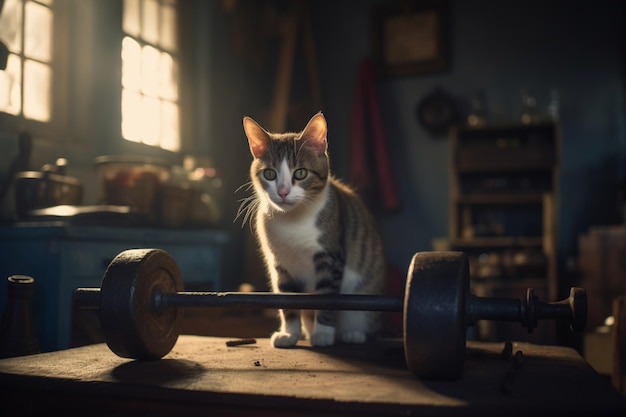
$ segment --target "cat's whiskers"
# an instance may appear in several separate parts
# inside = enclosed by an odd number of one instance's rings
[[[299,203],[302,208],[303,209],[307,211],[308,213],[313,214],[316,212],[316,208],[314,203],[316,198],[316,196],[306,195]]]
[[[235,190],[235,194],[245,188],[246,191],[248,191],[253,188],[254,185],[252,181],[248,181],[240,186]]]
[[[242,222],[242,228],[248,222],[252,229],[252,222],[251,220],[258,209],[260,202],[255,194],[253,194],[238,200],[240,204],[237,211],[236,215],[233,221],[234,222],[243,215]],[[251,181],[244,184],[238,188],[235,192],[237,192],[245,188],[247,191],[253,187],[253,183]]]
[[[241,224],[242,229],[246,222],[252,230],[252,219],[254,215],[257,211],[259,206],[259,202],[253,195],[242,200],[238,210],[234,222],[243,214],[243,218]]]

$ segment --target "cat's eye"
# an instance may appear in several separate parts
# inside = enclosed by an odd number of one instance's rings
[[[275,180],[277,176],[276,171],[272,169],[265,169],[263,172],[263,174],[264,178],[270,181]]]
[[[294,179],[299,180],[306,178],[308,171],[304,168],[300,168],[296,170],[295,171],[293,175]]]

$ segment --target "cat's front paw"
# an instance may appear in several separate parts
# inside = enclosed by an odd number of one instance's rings
[[[285,332],[277,331],[271,337],[271,343],[273,347],[278,348],[287,348],[295,346],[300,337],[300,335]]]
[[[341,339],[344,343],[353,344],[361,344],[365,342],[367,338],[367,336],[361,331],[356,330],[352,330],[344,333],[341,335]]]
[[[334,332],[314,332],[310,337],[310,342],[313,347],[324,347],[333,345],[335,341],[335,337]]]

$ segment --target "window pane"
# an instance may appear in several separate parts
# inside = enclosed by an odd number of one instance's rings
[[[162,103],[161,134],[161,146],[165,149],[173,151],[178,151],[180,147],[178,107],[173,103],[165,101]]]
[[[49,103],[50,91],[50,84],[51,70],[49,66],[32,60],[25,60],[24,65],[24,104],[23,113],[26,118],[42,121],[49,121],[50,117],[50,107]]]
[[[177,82],[177,69],[175,61],[174,61],[169,53],[161,53],[161,64],[160,68],[161,86],[160,96],[171,101],[175,101],[178,99]]]
[[[52,17],[52,13],[50,9],[46,7],[30,1],[25,4],[25,42],[24,50],[26,57],[32,58],[49,63],[51,56],[51,49]]]
[[[149,46],[144,46],[142,49],[142,63],[141,61],[142,68],[141,72],[142,90],[145,94],[156,97],[159,95],[159,73],[160,53],[156,48]]]
[[[126,88],[131,88],[138,91],[141,86],[141,48],[138,42],[129,37],[124,37],[122,44],[122,85]]]
[[[2,40],[11,52],[18,53],[22,52],[21,51],[22,6],[21,1],[15,0],[6,0],[0,16],[0,40]]]
[[[161,119],[160,108],[160,102],[158,99],[144,96],[142,104],[142,114],[140,118],[143,126],[142,137],[144,143],[153,146],[159,145],[160,137],[160,124],[157,122]]]
[[[125,139],[136,142],[141,142],[141,126],[143,121],[141,118],[141,95],[138,93],[127,89],[123,89],[122,94],[122,134]]]
[[[16,55],[10,54],[8,58],[7,67],[5,71],[0,71],[0,111],[15,115],[19,115],[21,107],[21,59]]]
[[[178,97],[178,66],[175,55],[178,40],[177,31],[177,0],[124,0],[124,11],[123,30],[131,36],[124,38],[122,44],[122,136],[126,139],[174,151],[180,151],[180,134]]]
[[[152,44],[157,44],[159,35],[158,28],[159,23],[158,20],[159,6],[157,0],[143,0],[142,31],[142,38]]]
[[[177,29],[176,16],[176,8],[169,6],[163,6],[161,9],[162,14],[161,25],[161,37],[160,35],[161,46],[171,51],[176,51],[177,47],[177,38],[176,34]]]
[[[136,36],[140,35],[140,0],[124,0],[123,19],[123,31],[131,35]]]

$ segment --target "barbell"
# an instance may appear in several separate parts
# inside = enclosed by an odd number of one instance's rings
[[[158,360],[171,351],[178,338],[179,309],[186,307],[252,307],[313,310],[342,310],[403,312],[403,342],[407,367],[417,377],[427,379],[452,380],[460,378],[464,367],[467,328],[480,320],[492,320],[518,322],[532,332],[540,319],[559,319],[567,321],[573,331],[583,331],[587,318],[587,293],[581,288],[571,287],[569,298],[560,301],[548,303],[540,301],[531,287],[526,292],[526,296],[521,298],[491,298],[474,296],[469,289],[469,261],[466,253],[449,251],[418,252],[413,256],[408,271],[404,296],[363,295],[355,294],[313,294],[257,292],[184,292],[181,274],[175,260],[167,252],[160,249],[132,249],[121,252],[109,263],[99,288],[79,288],[74,291],[73,299],[76,307],[99,309],[100,323],[105,342],[114,353],[121,357],[142,360]]]

